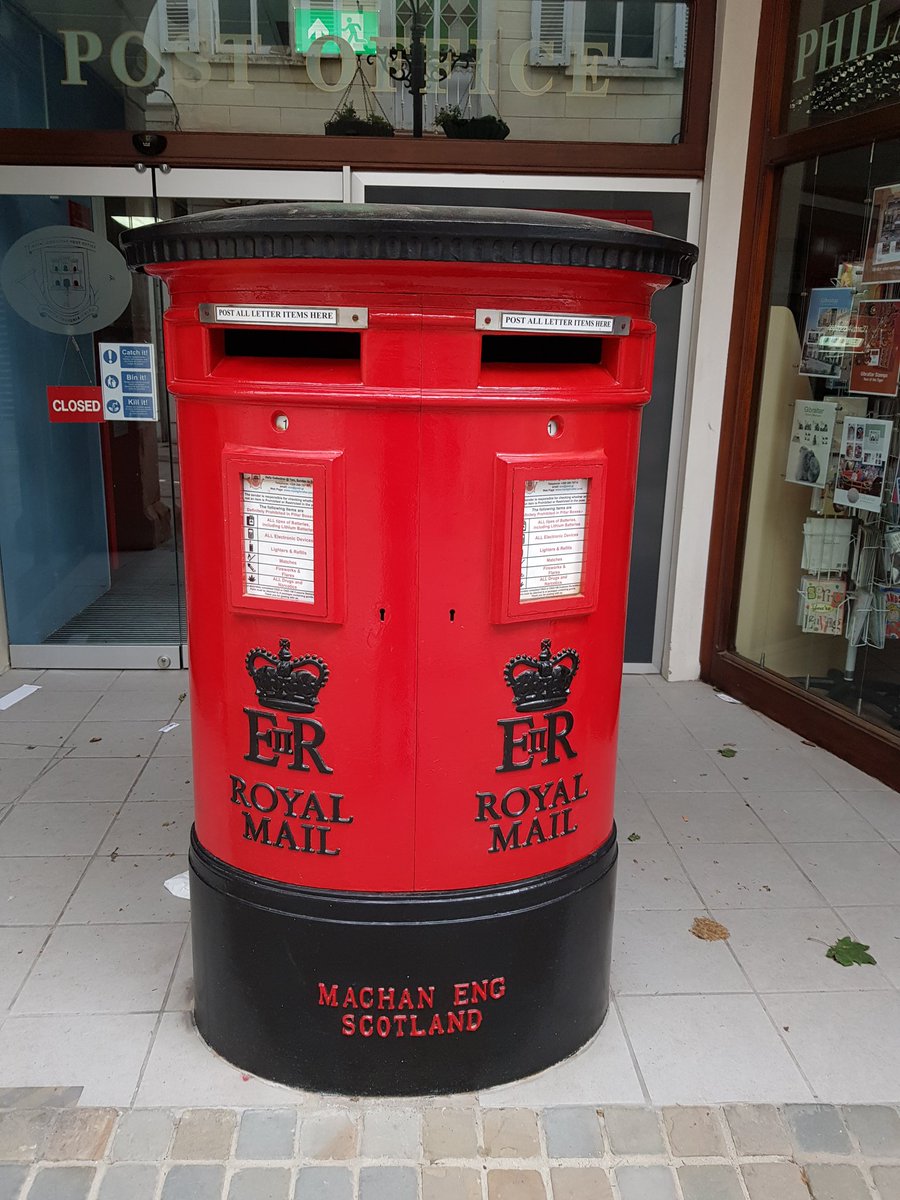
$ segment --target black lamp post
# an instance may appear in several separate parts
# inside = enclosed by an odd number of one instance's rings
[[[399,45],[390,46],[388,53],[392,64],[388,69],[391,78],[400,82],[411,93],[413,108],[413,138],[421,138],[423,134],[423,118],[424,96],[427,81],[425,29],[422,18],[422,0],[409,0],[411,12],[410,44],[408,49]],[[475,61],[475,50],[459,54],[448,47],[439,54],[438,78],[443,82],[457,64],[470,65]]]

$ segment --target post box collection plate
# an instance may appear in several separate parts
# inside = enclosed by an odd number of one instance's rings
[[[202,303],[197,307],[201,323],[245,326],[356,329],[366,329],[368,322],[368,314],[365,308],[329,307],[320,305],[290,306],[242,304],[225,305],[208,303]]]
[[[556,334],[626,336],[630,330],[630,318],[584,313],[565,313],[526,311],[509,311],[477,309],[475,313],[475,329],[496,332],[527,333],[552,333]]]
[[[617,847],[612,805],[626,587],[641,408],[651,394],[653,332],[649,305],[655,290],[688,279],[697,251],[674,238],[582,217],[491,209],[289,204],[201,214],[127,232],[122,240],[130,266],[164,277],[172,295],[166,321],[168,383],[177,400],[182,472],[196,812],[190,855],[196,1027],[212,1047],[243,1069],[292,1085],[357,1095],[468,1091],[533,1073],[576,1051],[595,1034],[606,1014]]]

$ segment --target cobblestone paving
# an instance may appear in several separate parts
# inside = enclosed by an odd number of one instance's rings
[[[475,1104],[449,1107],[414,1101],[343,1102],[324,1096],[318,1106],[253,1109],[131,1109],[77,1107],[78,1089],[0,1089],[0,1200],[900,1200],[900,1112],[890,1106],[742,1105],[719,1107],[573,1107],[482,1109]]]

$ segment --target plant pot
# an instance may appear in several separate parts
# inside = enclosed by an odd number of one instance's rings
[[[370,122],[360,118],[345,118],[335,121],[330,121],[325,124],[325,134],[331,136],[393,137],[395,131],[390,125]]]
[[[443,130],[448,138],[461,139],[504,140],[510,132],[509,126],[503,121],[492,116],[484,116],[454,121],[448,120],[443,123]]]

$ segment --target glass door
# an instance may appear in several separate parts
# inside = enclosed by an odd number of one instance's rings
[[[0,558],[11,664],[22,667],[116,667],[165,668],[181,666],[185,640],[176,418],[166,390],[161,335],[162,289],[156,280],[129,273],[116,243],[123,228],[157,219],[149,171],[24,168],[15,172],[0,199],[0,362],[4,382],[0,394]]]

